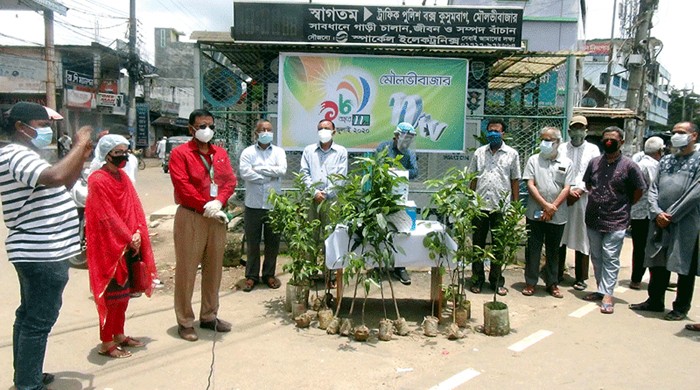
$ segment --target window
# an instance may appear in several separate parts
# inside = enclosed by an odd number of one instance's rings
[[[623,90],[627,90],[628,88],[628,80],[626,79],[621,79],[621,87]]]
[[[599,79],[599,84],[604,85],[606,85],[608,82],[608,75],[606,71],[605,73],[601,73]]]
[[[613,85],[617,87],[620,87],[620,82],[621,78],[619,76],[615,75],[613,77]]]

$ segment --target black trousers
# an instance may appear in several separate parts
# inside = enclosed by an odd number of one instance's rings
[[[245,277],[260,282],[259,274],[260,270],[260,244],[264,233],[264,260],[262,268],[262,281],[266,282],[268,277],[274,277],[276,272],[276,263],[279,250],[280,240],[280,235],[274,232],[268,220],[268,210],[245,207],[244,216],[244,230],[246,241],[246,251],[247,255]]]
[[[558,284],[560,244],[564,229],[564,224],[559,225],[535,220],[527,219],[527,225],[530,230],[526,252],[528,255],[526,260],[525,273],[526,285],[536,286],[539,278],[541,252],[543,244],[545,245],[546,262],[544,268],[544,282],[547,287]]]
[[[502,216],[500,212],[487,212],[487,216],[474,219],[475,231],[472,238],[474,244],[484,249],[486,245],[486,241],[489,231],[495,227]],[[500,287],[504,286],[505,281],[502,275],[502,266],[492,263],[490,266],[489,278],[492,288]],[[475,286],[481,287],[485,281],[484,261],[475,261],[472,265],[472,280]],[[495,257],[498,258],[502,255],[494,253]]]
[[[578,251],[575,251],[575,277],[576,281],[584,281],[588,279],[589,271],[589,256],[582,253]],[[567,246],[561,246],[559,250],[559,256],[558,279],[560,283],[563,279],[563,274],[566,267],[566,254]]]
[[[631,282],[640,283],[646,270],[644,266],[645,251],[648,231],[649,227],[649,219],[631,219],[631,233],[633,245]]]
[[[676,298],[673,304],[673,310],[686,314],[690,310],[694,288],[698,261],[697,250],[695,250],[692,257],[688,275],[678,274],[678,278]],[[671,272],[664,267],[650,267],[650,280],[648,290],[649,299],[648,302],[653,306],[664,307],[665,293],[669,283]],[[698,243],[696,239],[695,246],[697,248]]]

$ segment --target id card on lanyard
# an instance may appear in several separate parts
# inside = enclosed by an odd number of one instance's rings
[[[208,170],[210,178],[210,197],[214,197],[218,196],[218,187],[216,183],[214,181],[214,172],[213,163],[211,164],[208,163],[205,158],[201,153],[200,155],[199,155],[206,169]]]

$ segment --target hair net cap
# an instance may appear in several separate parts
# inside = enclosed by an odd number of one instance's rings
[[[122,145],[129,146],[129,141],[124,137],[120,135],[112,134],[108,134],[100,138],[97,145],[97,154],[95,157],[101,162],[105,162],[106,156],[109,152],[117,146]]]
[[[402,122],[397,125],[397,126],[394,132],[395,133],[404,133],[415,134],[415,128],[410,123],[406,122]]]

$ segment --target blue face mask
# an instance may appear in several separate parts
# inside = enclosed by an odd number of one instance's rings
[[[53,136],[53,131],[51,127],[46,127],[34,128],[30,126],[25,124],[27,126],[33,129],[36,133],[36,138],[31,139],[31,143],[37,148],[42,149],[48,147],[51,143]]]
[[[488,131],[486,137],[488,141],[491,148],[494,149],[499,148],[502,144],[502,135],[500,132],[496,131]]]
[[[273,133],[271,132],[262,132],[258,134],[258,141],[260,144],[265,145],[270,144],[273,139]]]

